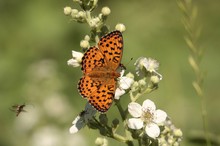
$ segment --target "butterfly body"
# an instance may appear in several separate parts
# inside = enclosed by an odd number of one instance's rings
[[[106,35],[101,38],[98,44],[98,47],[94,46],[89,48],[85,53],[82,59],[82,68],[83,76],[80,80],[78,86],[79,91],[82,96],[87,99],[92,106],[97,110],[102,113],[107,112],[110,107],[114,99],[115,90],[116,90],[117,83],[116,81],[119,76],[120,78],[120,73],[116,71],[120,64],[122,56],[123,46],[123,40],[121,32],[117,31],[114,31]]]
[[[92,78],[100,78],[100,76],[103,78],[108,79],[112,79],[113,78],[118,79],[116,78],[120,77],[120,73],[111,71],[96,71],[92,72],[85,75],[88,76]]]

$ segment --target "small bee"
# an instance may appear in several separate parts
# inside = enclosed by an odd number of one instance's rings
[[[17,105],[13,105],[10,110],[16,113],[16,117],[17,116],[22,112],[26,112],[24,109],[24,107],[27,105],[23,104],[19,105],[15,104]]]

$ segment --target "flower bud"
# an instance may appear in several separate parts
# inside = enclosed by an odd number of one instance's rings
[[[78,14],[80,18],[84,18],[85,16],[85,12],[81,11],[79,11]]]
[[[78,10],[76,9],[72,9],[71,14],[71,15],[74,19],[76,16],[77,14],[78,16]]]
[[[139,85],[139,86],[144,87],[142,86],[146,86],[146,84],[147,84],[145,79],[142,79],[138,81]]]
[[[108,121],[108,119],[106,115],[107,114],[101,114],[99,117],[100,123],[104,125],[107,125]]]
[[[80,43],[80,47],[85,48],[89,48],[89,42],[85,40],[82,40]]]
[[[158,84],[160,80],[158,76],[154,75],[152,77],[151,75],[150,81],[154,84]]]
[[[102,145],[103,143],[103,138],[99,137],[97,137],[95,141],[95,144],[98,145]]]
[[[90,23],[90,27],[94,28],[98,26],[98,24],[100,21],[101,20],[97,17],[93,18],[91,21],[90,19],[89,25]]]
[[[107,7],[103,7],[101,11],[101,12],[103,15],[104,16],[108,16],[111,12],[111,10]]]
[[[115,28],[117,30],[121,32],[124,32],[126,29],[125,25],[120,23],[116,25]]]
[[[134,79],[134,75],[130,72],[125,76],[133,79]]]
[[[72,11],[72,8],[67,6],[67,7],[64,8],[64,14],[66,15],[70,15]]]
[[[116,117],[112,122],[114,128],[115,128],[119,125],[119,121]]]
[[[84,38],[84,40],[89,41],[90,40],[90,36],[88,35],[87,34]]]
[[[179,129],[175,129],[174,132],[174,136],[181,137],[182,137],[183,134],[181,130]]]
[[[107,139],[99,137],[97,137],[95,141],[95,144],[98,146],[107,146],[108,144],[108,143]]]
[[[131,89],[132,93],[133,92],[137,90],[139,86],[138,82],[136,81],[132,84]]]

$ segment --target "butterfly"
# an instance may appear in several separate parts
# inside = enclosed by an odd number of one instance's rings
[[[123,49],[123,38],[121,32],[116,30],[116,31],[111,32],[104,36],[100,38],[97,48],[96,46],[91,47],[87,50],[82,58],[81,67],[83,73],[83,77],[79,80],[78,87],[79,92],[83,97],[87,99],[90,104],[99,112],[104,113],[108,111],[111,106],[114,99],[115,92],[117,84],[117,78],[121,76],[117,69],[120,65],[122,57]]]

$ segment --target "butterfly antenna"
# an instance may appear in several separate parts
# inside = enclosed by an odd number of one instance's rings
[[[122,69],[126,70],[127,69],[126,66],[131,63],[132,59],[133,61],[133,56],[132,58],[130,58],[129,62],[126,63],[126,65],[120,63],[120,65],[119,65]]]

